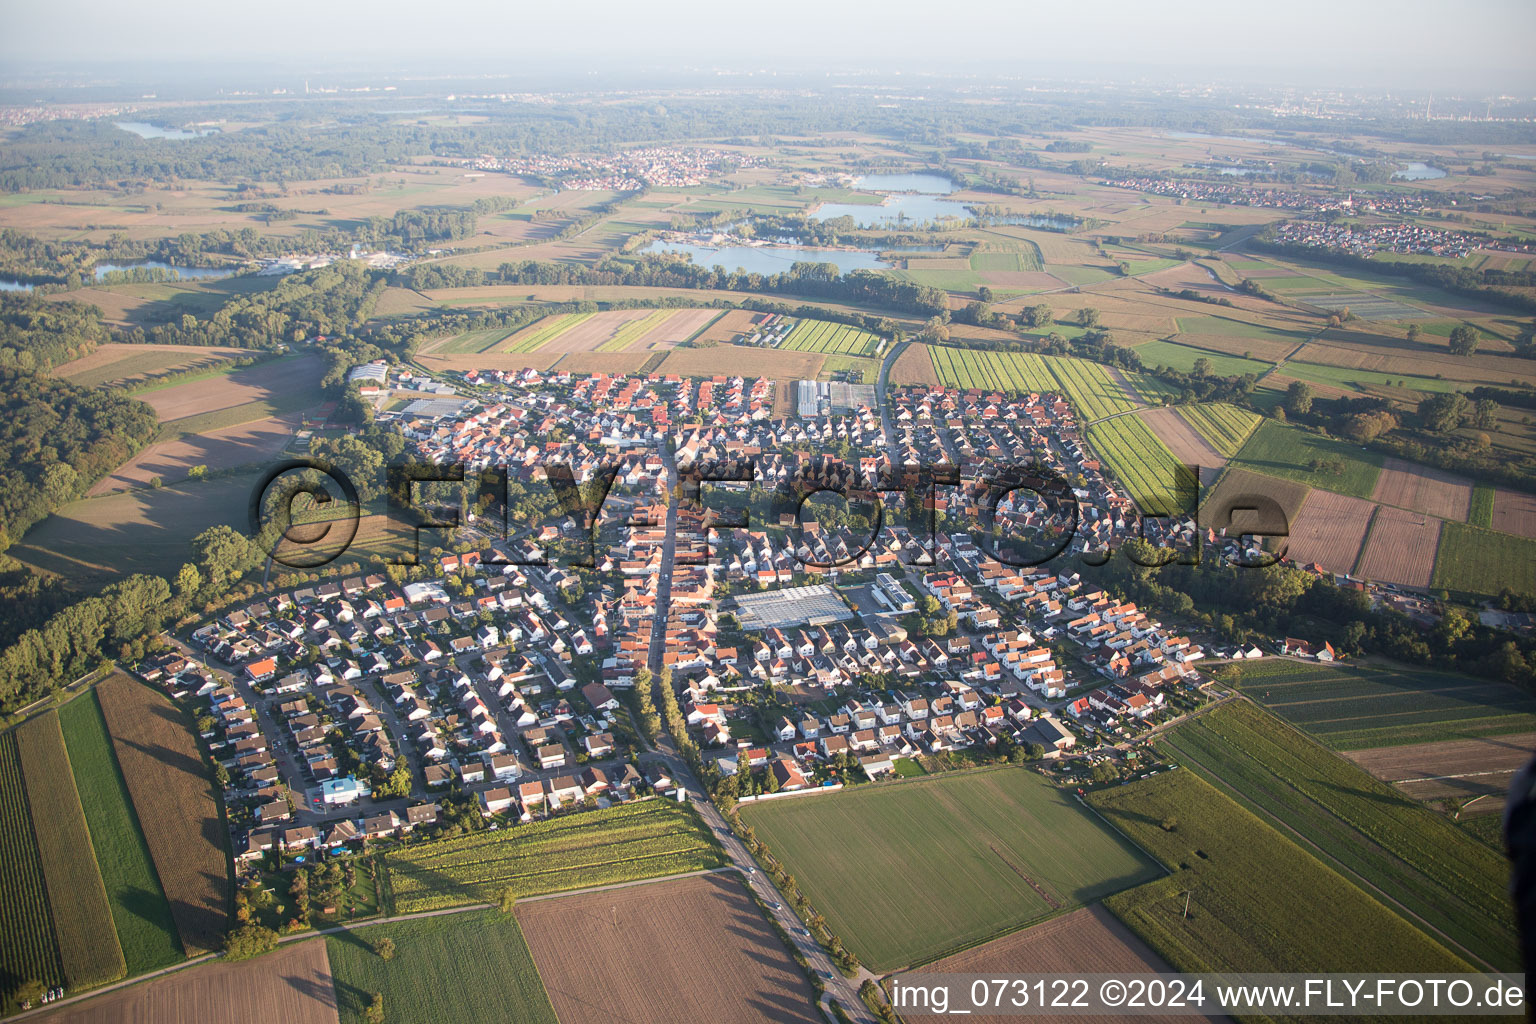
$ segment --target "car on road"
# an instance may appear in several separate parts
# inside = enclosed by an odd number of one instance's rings
[[[823,970],[818,972],[822,978],[828,980],[832,980],[833,976],[831,972]]]
[[[810,934],[808,930],[802,927],[798,927],[794,929],[795,933],[804,936],[809,937]]]
[[[772,909],[777,910],[781,909],[782,905],[778,902],[771,902],[769,905]]]
[[[745,870],[748,875],[754,875],[757,873],[757,869],[752,866],[748,866]]]

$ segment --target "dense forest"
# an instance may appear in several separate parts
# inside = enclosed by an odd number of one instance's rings
[[[98,343],[108,338],[97,308],[74,302],[51,302],[23,293],[0,293],[0,368],[27,371],[45,371],[93,351]]]
[[[155,437],[159,426],[152,408],[141,402],[106,390],[78,387],[60,379],[13,369],[0,369],[0,551],[55,509],[82,496],[94,482],[124,462]]]

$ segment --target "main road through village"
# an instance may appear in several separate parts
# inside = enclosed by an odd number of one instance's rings
[[[850,1019],[862,1024],[878,1024],[857,993],[861,982],[875,977],[862,969],[858,977],[850,980],[841,974],[826,951],[805,929],[773,882],[757,866],[754,858],[709,798],[698,778],[677,750],[666,730],[661,730],[656,747],[678,787],[685,791],[707,827],[714,831],[732,865],[742,871],[750,887],[826,987],[821,1009],[831,1018],[826,999],[835,1000]],[[655,680],[661,680],[666,629],[669,616],[672,571],[676,549],[677,510],[681,499],[676,463],[670,451],[663,451],[669,487],[662,559],[648,665]]]

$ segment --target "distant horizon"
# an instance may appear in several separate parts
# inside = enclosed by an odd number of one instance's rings
[[[1502,93],[1527,101],[1536,95],[1536,65],[1529,56],[1536,33],[1536,6],[1516,0],[1478,0],[1453,11],[1425,0],[1337,3],[1297,0],[1278,11],[1187,0],[1155,10],[1123,0],[1107,0],[1089,11],[1039,4],[967,5],[963,17],[943,18],[914,0],[897,0],[880,8],[787,0],[768,10],[740,13],[686,0],[639,6],[592,0],[578,13],[476,2],[441,5],[432,12],[393,0],[312,4],[274,0],[256,13],[202,7],[194,17],[81,0],[61,0],[7,12],[8,33],[0,43],[0,77],[12,88],[19,76],[108,74],[132,83],[223,76],[287,76],[308,73],[618,80],[635,86],[647,75],[741,81],[860,75],[1130,83],[1138,80],[1299,89],[1461,90],[1489,98]]]

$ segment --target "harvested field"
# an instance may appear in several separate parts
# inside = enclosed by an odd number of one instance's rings
[[[661,357],[638,351],[622,352],[573,352],[561,356],[551,369],[559,371],[580,374],[631,375],[641,373],[648,360]]]
[[[181,372],[191,369],[211,369],[237,359],[259,355],[250,350],[224,347],[199,347],[179,345],[106,343],[98,345],[95,352],[56,367],[52,374],[82,386],[139,383],[169,372]]]
[[[216,793],[193,734],[182,714],[164,695],[118,672],[96,687],[103,713],[123,775],[183,945],[189,956],[218,948],[227,925],[231,897],[226,829]]]
[[[563,357],[558,353],[526,353],[483,352],[467,354],[421,354],[418,359],[426,369],[441,371],[498,370],[514,371],[529,368],[545,372]]]
[[[789,1024],[822,1024],[814,994],[803,974],[735,874],[711,874],[608,891],[523,903],[516,914],[561,1024],[606,1024],[613,1021],[665,1024],[712,1024],[717,1021],[774,1021]]]
[[[708,348],[672,349],[655,373],[699,377],[722,375],[740,375],[748,378],[771,377],[781,382],[817,378],[826,354],[742,346],[721,345]]]
[[[1305,484],[1229,467],[1222,475],[1202,507],[1202,523],[1218,529],[1230,526],[1231,530],[1264,535],[1277,535],[1287,531],[1299,516],[1310,490]],[[1274,502],[1284,516],[1278,519],[1263,511],[1264,498]],[[1235,512],[1242,509],[1260,509],[1259,514]]]
[[[1322,490],[1312,490],[1308,496],[1299,514],[1292,523],[1287,548],[1287,556],[1300,565],[1317,563],[1330,572],[1352,573],[1359,556],[1360,548],[1377,507],[1371,502]]]
[[[31,719],[15,731],[37,844],[65,980],[72,989],[80,990],[123,978],[126,968],[75,782],[56,711]]]
[[[1498,489],[1494,495],[1491,528],[1497,531],[1536,540],[1536,496],[1524,493]]]
[[[893,386],[916,385],[937,386],[941,383],[926,345],[918,343],[910,343],[893,362],[890,372],[888,383]]]
[[[771,315],[743,309],[735,309],[724,312],[700,334],[697,340],[704,342],[729,343],[737,341],[753,332],[755,324]]]
[[[173,385],[144,392],[136,396],[153,407],[162,423],[254,402],[271,401],[291,402],[295,395],[313,394],[316,404],[320,399],[318,384],[324,372],[324,364],[319,356],[306,353],[274,360],[211,378]]]
[[[1466,521],[1473,485],[1465,478],[1445,471],[1388,457],[1385,461],[1373,495],[1374,500],[1389,505],[1424,513],[1444,519]]]
[[[98,482],[88,493],[89,498],[117,491],[149,486],[152,478],[159,477],[164,483],[184,480],[192,467],[201,465],[213,470],[253,464],[271,459],[288,445],[302,420],[300,414],[290,413],[151,444],[132,459]]]
[[[983,974],[997,976],[1031,973],[1075,974],[1087,970],[1125,975],[1149,974],[1172,971],[1168,964],[1104,908],[1100,905],[1082,908],[923,967],[923,973]],[[923,1014],[908,1009],[901,1018],[911,1024],[944,1020],[948,1015]],[[1190,1016],[1147,1016],[1138,1020],[1195,1022],[1214,1018]],[[968,1021],[993,1022],[1018,1021],[1017,1016],[969,1015]],[[1074,1016],[1075,1021],[1103,1024],[1124,1019],[1117,1016]]]
[[[285,945],[269,954],[245,962],[217,962],[183,970],[35,1017],[38,1024],[181,1024],[203,1024],[215,1020],[227,1024],[338,1024],[337,1003],[324,941],[318,939]]]
[[[1490,810],[1501,808],[1512,777],[1530,758],[1536,747],[1536,733],[1515,734],[1365,749],[1350,752],[1345,755],[1377,778],[1392,785],[1405,795],[1427,802],[1450,799],[1460,802],[1476,797],[1491,797],[1485,806]]]
[[[1358,574],[1364,578],[1413,587],[1428,587],[1433,573],[1442,524],[1440,520],[1415,512],[1380,505],[1375,516],[1358,565]]]
[[[1182,464],[1198,467],[1201,486],[1212,486],[1226,462],[1226,458],[1211,445],[1173,408],[1157,408],[1136,413]]]

